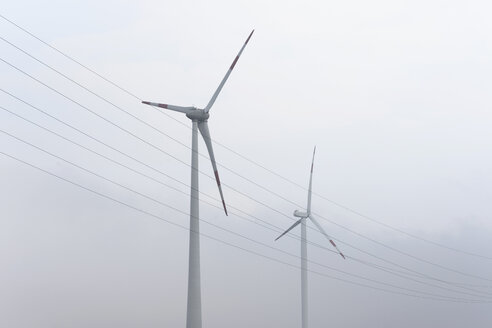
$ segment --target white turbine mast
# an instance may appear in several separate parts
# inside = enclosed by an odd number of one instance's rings
[[[193,107],[187,107],[143,101],[141,103],[183,113],[192,121],[192,142],[190,208],[190,228],[189,251],[189,264],[188,287],[187,309],[186,328],[201,328],[202,324],[201,319],[201,298],[200,275],[200,256],[199,233],[199,195],[198,172],[198,130],[199,130],[206,144],[225,213],[227,216],[227,210],[223,195],[212,145],[210,134],[208,126],[209,112],[219,94],[251,37],[254,31],[254,29],[250,34],[207,105],[204,109]]]
[[[286,234],[299,224],[301,224],[301,312],[302,328],[308,328],[308,297],[307,274],[307,243],[306,220],[309,218],[321,233],[326,236],[329,241],[332,245],[345,260],[345,257],[328,234],[325,231],[316,219],[312,216],[311,211],[312,180],[316,147],[314,147],[312,162],[311,167],[308,192],[307,207],[306,211],[294,210],[294,216],[299,218],[296,222],[278,237],[274,240],[277,240]]]

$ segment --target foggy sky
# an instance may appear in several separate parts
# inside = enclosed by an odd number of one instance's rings
[[[204,107],[253,27],[254,34],[212,110],[209,122],[211,138],[286,178],[307,187],[312,148],[317,146],[313,185],[314,192],[383,223],[443,245],[492,257],[490,207],[492,154],[491,105],[492,70],[491,5],[485,1],[350,1],[346,2],[256,1],[46,1],[14,1],[3,5],[1,14],[138,96],[133,97],[98,78],[0,18],[1,36],[185,145],[191,145],[190,121],[178,113],[160,114],[158,109],[140,104],[140,100]],[[0,92],[0,105],[54,131],[183,192],[173,190],[105,160],[0,109],[0,129],[178,209],[181,213],[125,190],[0,133],[0,150],[82,185],[156,215],[163,221],[123,206],[0,155],[2,211],[0,223],[0,327],[181,327],[185,325],[188,252],[189,188],[99,144]],[[210,223],[298,256],[301,244],[293,237],[273,242],[279,233],[259,226],[259,219],[286,230],[292,223],[292,212],[305,206],[306,191],[262,169],[216,143],[215,152],[230,216],[224,217],[215,182],[201,173],[200,177],[201,198],[218,207],[200,203],[202,233],[221,241],[201,237],[202,306],[203,327],[300,327],[300,260],[214,227]],[[432,294],[476,299],[396,277],[310,245],[308,250],[309,266],[309,314],[311,327],[491,327],[491,304],[452,303],[392,294],[359,286],[325,276],[395,290],[329,269],[325,266],[404,288]],[[480,292],[492,292],[492,260],[466,255],[428,244],[369,221],[314,194],[313,211],[347,257],[398,269],[355,248],[430,276],[472,286]],[[1,62],[0,87],[188,185],[191,168],[133,138]],[[188,164],[191,150],[127,116],[0,40],[1,57],[70,97]],[[462,273],[452,272],[398,253],[348,231],[339,225],[418,258]],[[308,229],[308,241],[330,248],[328,241],[314,229]],[[200,156],[200,170],[211,176],[213,170],[207,159]],[[238,174],[283,197],[277,196],[241,178]],[[235,207],[252,216],[242,220]],[[206,154],[205,144],[199,140],[200,153]],[[223,242],[263,255],[256,255]]]

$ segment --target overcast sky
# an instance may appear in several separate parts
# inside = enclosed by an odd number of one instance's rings
[[[0,17],[0,151],[96,192],[99,196],[0,153],[1,214],[0,219],[0,326],[13,328],[94,327],[184,327],[186,308],[191,122],[178,112],[164,113],[139,102],[145,100],[204,108],[251,30],[255,32],[213,108],[209,124],[230,217],[224,215],[208,158],[200,157],[201,221],[202,297],[203,327],[300,327],[300,230],[274,243],[280,231],[292,225],[292,211],[305,207],[312,149],[317,146],[314,179],[313,211],[347,257],[345,261],[331,251],[329,242],[311,225],[308,234],[310,327],[491,327],[492,319],[492,227],[490,197],[492,193],[492,95],[492,25],[489,1],[205,1],[10,1],[3,4],[0,14],[132,93],[126,93],[84,69]],[[5,42],[10,42],[105,99],[98,98]],[[135,193],[71,165],[66,160],[140,193]],[[9,96],[6,91],[47,113],[50,117]],[[117,124],[147,142],[134,138],[101,118]],[[102,194],[151,214],[146,214],[101,196]],[[57,93],[24,74],[20,69],[54,89]],[[59,157],[54,157],[23,142],[19,138]],[[133,171],[99,156],[94,151],[128,167]],[[118,107],[139,118],[140,122],[119,111]],[[200,153],[207,155],[204,143],[199,141]],[[80,134],[62,121],[87,134]]]

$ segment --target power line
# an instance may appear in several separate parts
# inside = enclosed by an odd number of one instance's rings
[[[121,112],[136,120],[140,123],[150,128],[160,134],[170,139],[184,147],[192,150],[189,146],[177,139],[164,132],[151,124],[143,120],[121,107],[110,101],[106,98],[94,92],[85,86],[74,80],[68,76],[34,56],[29,53],[6,39],[0,36],[0,40],[1,40],[23,53],[27,56],[44,66],[50,69],[66,79],[71,82],[88,92],[94,96],[108,104],[117,109]],[[199,153],[199,155],[205,158],[210,159],[204,155]],[[52,88],[48,87],[53,91],[58,92]],[[18,68],[12,65],[10,65],[16,69]],[[102,118],[101,115],[97,117]],[[43,84],[47,87],[47,85]],[[72,101],[74,100],[68,99]]]
[[[161,148],[139,137],[132,132],[126,129],[104,117],[87,107],[69,97],[38,79],[16,66],[0,58],[0,62],[1,61],[30,78],[61,96],[77,105],[83,109],[87,111],[100,118],[111,125],[117,128],[153,148],[184,165],[189,167],[190,165],[173,155],[167,152]],[[291,220],[292,218],[271,206],[252,197],[221,181],[221,185],[225,186],[243,196]],[[204,171],[198,170],[201,174],[215,181],[215,177],[203,172]],[[11,93],[1,90],[10,95]],[[14,98],[19,99],[18,96]]]
[[[66,123],[65,121],[61,120],[45,111],[20,98],[5,90],[0,88],[1,91],[37,111],[78,132],[96,142],[128,158],[133,160],[142,165],[188,188],[191,186],[148,164],[92,136],[70,124]],[[21,119],[37,126],[42,129],[51,133],[84,149],[104,158],[116,164],[124,167],[134,172],[181,193],[184,192],[136,170],[131,168],[95,151],[76,142],[57,133],[5,108],[0,106],[0,108]],[[274,232],[283,232],[282,228],[278,227],[259,218],[243,211],[236,207],[229,205],[232,209],[237,210],[251,217],[255,220],[258,220],[270,226],[275,228]],[[202,191],[198,192],[214,200],[218,201],[220,200]],[[207,202],[207,204],[220,209],[223,208]],[[336,253],[337,252],[327,249],[328,251]]]
[[[0,105],[0,109],[1,109],[29,123],[79,147],[85,150],[103,158],[115,164],[125,168],[148,179],[182,194],[188,195],[188,193],[163,182],[153,177],[132,168],[105,155],[91,149],[77,142],[49,129],[26,118]],[[261,226],[276,232],[281,232],[282,229],[259,218],[243,211],[235,206],[229,205],[231,209],[236,210],[251,217],[253,219],[248,219],[240,215],[240,217],[256,224],[259,224],[253,220],[258,220],[266,224]],[[189,185],[168,175],[164,172],[146,164],[141,162],[145,166],[189,188]],[[84,134],[94,140],[110,148],[131,159],[137,160],[130,155],[120,151],[105,143],[88,135]],[[199,201],[206,203],[208,205],[216,208],[222,210],[222,207],[213,204],[202,199]],[[208,197],[214,200],[218,201],[218,199],[204,192],[200,191],[200,194]],[[4,90],[0,89],[0,91],[6,92],[7,94],[12,95]],[[333,250],[327,250],[335,253]],[[70,125],[66,124],[68,126],[74,128]],[[20,100],[19,98],[15,97],[15,98]],[[295,237],[292,234],[291,237]],[[66,122],[60,121],[62,123]],[[26,104],[33,106],[27,103]]]
[[[338,207],[339,207],[360,217],[384,227],[429,244],[463,254],[480,258],[491,260],[492,257],[459,249],[433,241],[405,231],[401,229],[375,219],[358,211],[352,209],[340,203],[334,201],[316,192],[312,193]],[[82,67],[120,90],[136,99],[141,100],[141,98],[95,71],[74,58],[63,52],[16,23],[4,16],[0,14],[0,17],[11,24],[37,40],[52,49],[66,58]],[[253,160],[217,141],[212,141],[216,144],[233,153],[241,158],[282,179],[304,190],[307,190],[304,186],[290,179],[283,176]],[[188,128],[188,126],[166,113],[160,111],[158,112]],[[19,50],[24,51],[17,47]]]
[[[56,93],[106,122],[124,132],[164,154],[176,160],[185,166],[189,166],[189,164],[185,162],[155,145],[138,136],[132,132],[115,123],[78,102],[38,79],[16,66],[1,58],[0,61],[1,61],[32,79],[42,85]],[[440,265],[402,251],[356,232],[351,229],[336,223],[319,214],[318,217],[334,224],[365,239],[398,253],[445,270],[466,276],[491,282],[492,280],[484,277],[467,273]],[[225,183],[221,183],[238,193],[282,215],[288,217],[291,221],[291,218],[267,204],[256,199],[240,191]],[[247,178],[244,178],[247,180],[293,204],[295,203],[260,185]],[[210,175],[200,171],[204,175],[213,180],[215,178]]]
[[[137,136],[128,130],[123,128],[91,110],[87,107],[72,99],[24,71],[12,64],[2,59],[1,60],[5,63],[15,69],[62,96],[109,123],[134,137],[185,165],[189,166],[188,164],[158,147]],[[363,238],[391,250],[428,264],[433,265],[445,270],[475,278],[490,281],[492,280],[482,277],[446,267],[402,251],[356,232],[342,225],[336,223],[328,219],[321,215],[317,216]],[[26,52],[5,39],[0,37],[3,41],[8,43],[32,58],[44,65],[50,68],[56,72],[99,98],[112,105],[133,118],[177,142],[183,146],[189,148],[190,147],[164,133],[163,133],[156,128],[111,102],[88,89],[77,82],[31,55]],[[221,166],[245,180],[257,186],[294,205],[301,206],[271,190],[266,188],[250,179],[241,175],[234,171],[222,165]],[[248,198],[282,215],[286,215],[268,205],[255,199],[250,196],[245,194],[226,184],[223,184],[226,186]],[[209,178],[213,179],[213,177],[203,172],[200,172]]]
[[[1,61],[32,79],[42,85],[89,112],[111,125],[135,138],[151,147],[172,158],[184,165],[189,167],[189,164],[159,147],[149,142],[130,131],[115,123],[94,111],[77,101],[71,98],[33,76],[16,66],[1,58],[0,61]],[[330,220],[319,214],[318,217],[345,229],[346,230],[386,248],[394,251],[402,255],[408,256],[424,263],[438,267],[444,270],[470,277],[491,282],[492,280],[487,278],[446,267],[407,253],[363,235],[352,230],[352,229],[345,227]],[[256,199],[240,191],[225,183],[221,184],[244,196],[282,215],[288,217],[291,221],[291,218],[267,204]],[[199,170],[199,172],[211,179],[214,180],[212,176]],[[267,188],[262,187],[263,189],[268,190]],[[273,194],[277,194],[275,192],[271,191]],[[295,203],[288,200],[291,203],[295,204]],[[252,180],[248,179],[246,180],[250,181]]]
[[[152,148],[169,157],[188,167],[190,166],[189,164],[159,147],[138,136],[132,132],[115,123],[80,103],[45,83],[23,70],[0,57],[0,60],[14,69],[49,89],[66,99],[99,118],[116,128],[144,143]],[[291,218],[283,213],[277,210],[269,205],[254,198],[248,195],[225,183],[221,182],[221,185],[225,186],[234,191],[262,205],[271,210],[276,212],[281,215],[287,217],[290,221]],[[215,181],[215,177],[212,176],[200,170],[199,172],[210,179]]]
[[[128,94],[138,99],[140,98],[108,79],[76,60],[72,57],[59,50],[55,47],[51,45],[19,25],[0,14],[0,17],[21,30],[50,48],[54,50],[66,58],[74,62],[97,76],[115,87]]]
[[[78,143],[55,132],[3,107],[0,106],[0,108],[9,113],[50,133],[83,149],[99,156],[113,163],[123,167],[171,189],[187,195],[187,193],[180,190],[127,166]],[[100,143],[120,153],[125,156],[135,160],[133,157],[110,146],[91,136],[62,121],[42,110],[2,89],[0,90],[36,110],[79,132]],[[236,213],[233,214],[240,218],[276,232],[281,232],[282,229],[259,218],[243,211],[235,207],[230,207],[253,218],[253,220],[247,218]],[[481,293],[479,291],[452,283],[425,275],[399,265],[393,262],[386,260],[364,251],[354,246],[349,245],[349,246],[367,254],[390,263],[403,268],[409,271],[418,273],[418,276],[442,282],[452,286],[464,289],[476,293]],[[379,266],[363,261],[351,256],[348,257],[358,262],[389,273],[390,273],[395,271],[387,268],[383,269]],[[308,243],[327,251],[335,253],[334,251],[318,244],[308,241]],[[144,163],[142,163],[153,170],[167,176],[167,174]],[[221,207],[202,200],[201,201],[215,208],[222,209]],[[174,178],[172,179],[188,187],[189,189],[190,186]],[[298,237],[292,234],[288,234],[290,238],[298,239]],[[205,193],[201,192],[202,195],[205,195],[215,200],[217,199]],[[406,278],[410,280],[429,285],[411,278]],[[260,224],[254,220],[262,221],[265,224]],[[395,275],[402,277],[399,273]],[[441,288],[441,286],[436,287]]]
[[[372,238],[368,237],[349,228],[339,224],[333,221],[318,215],[319,214],[315,214],[317,218],[318,216],[331,223],[362,238],[366,239],[383,247],[391,250],[402,255],[404,255],[418,261],[434,266],[447,271],[474,278],[487,281],[492,282],[492,279],[468,273],[441,265],[413,255],[411,254],[397,249],[384,243],[378,241]],[[343,244],[345,243],[341,242]]]
[[[32,147],[59,160],[69,164],[87,173],[89,173],[105,181],[113,184],[121,188],[136,194],[179,213],[185,215],[190,215],[188,213],[168,204],[128,187],[88,169],[44,149],[18,137],[0,129],[0,132],[5,134],[16,140]],[[201,217],[200,221],[210,225],[221,230],[268,248],[294,257],[300,259],[301,257],[258,241],[215,224]],[[371,279],[350,273],[345,271],[330,267],[320,263],[309,260],[307,261],[318,265],[347,275],[392,287],[409,291],[416,292],[416,291]],[[419,291],[417,292],[427,295],[435,296],[437,295]],[[458,293],[466,294],[472,296],[479,297],[481,296],[477,295],[461,292]],[[446,296],[438,295],[442,298]],[[449,291],[451,289],[445,289]]]
[[[490,301],[457,298],[429,293],[396,286],[391,284],[380,282],[323,265],[321,266],[346,274],[395,288],[402,289],[408,291],[425,295],[425,296],[411,294],[393,291],[356,282],[336,277],[330,276],[320,272],[308,270],[313,273],[333,279],[360,286],[401,295],[442,301],[472,303],[490,303]],[[29,163],[4,152],[0,151],[1,154],[23,163],[69,183],[130,208],[151,216],[178,227],[188,230],[188,228],[141,209],[135,207],[126,203],[86,187]],[[147,196],[104,177],[98,174],[66,160],[28,142],[22,140],[2,130],[0,130],[3,133],[17,140],[25,143],[39,150],[49,154],[76,167],[137,194],[141,196],[157,202],[162,205],[187,216],[189,214],[176,208]],[[220,239],[201,233],[198,233],[205,237],[242,250],[295,268],[300,268],[297,266],[277,259],[224,241]],[[202,221],[215,227],[246,239],[260,244],[267,247],[298,258],[299,256],[280,250],[242,235],[221,227],[210,222],[200,219]]]
[[[0,38],[5,42],[12,46],[43,65],[51,69],[62,76],[100,99],[111,105],[159,133],[164,135],[174,141],[187,148],[191,147],[174,138],[132,114],[103,97],[99,95],[47,64],[27,52],[1,36]],[[370,217],[341,204],[331,200],[315,192],[314,194],[325,200],[358,216],[366,219],[385,227],[422,241],[457,252],[486,259],[492,259],[491,257],[481,255],[454,248],[420,237],[374,219]],[[117,87],[121,90],[140,100],[140,98],[129,92],[125,89],[120,87],[113,82],[105,78],[93,70],[82,64],[76,60],[48,44],[11,21],[0,15],[3,18],[61,54],[108,82]],[[218,142],[214,141],[218,145],[232,152],[238,156],[254,164],[272,174],[283,179],[288,182],[305,190],[307,189],[299,184],[289,179],[284,177],[256,162],[242,155],[230,148]],[[295,203],[275,192],[238,173],[219,163],[217,164],[223,168],[262,189],[273,194],[281,199],[297,206],[301,206]],[[394,251],[399,252],[404,255],[409,256],[408,253],[398,251],[391,247],[375,241],[369,238],[369,240]],[[159,111],[161,113],[187,127],[186,125],[170,116],[166,113]],[[319,218],[333,222],[321,216]],[[429,264],[433,262],[424,260],[424,262]],[[198,155],[207,158],[202,153]],[[463,273],[455,270],[455,273]],[[356,235],[362,236],[361,233]],[[413,256],[409,257],[417,258]],[[349,229],[348,231],[353,232]]]

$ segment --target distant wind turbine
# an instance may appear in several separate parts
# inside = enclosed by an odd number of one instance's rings
[[[314,159],[316,148],[315,146],[313,153],[308,192],[307,208],[305,212],[297,210],[294,211],[294,216],[301,218],[274,240],[276,241],[301,223],[301,286],[302,328],[308,328],[308,299],[307,276],[307,243],[306,220],[309,218],[315,225],[322,234],[326,236],[332,245],[345,260],[345,256],[340,251],[334,242],[325,231],[316,219],[312,216],[311,211],[312,178],[313,173]]]
[[[192,120],[192,152],[190,204],[190,225],[189,258],[188,290],[187,307],[187,311],[186,328],[201,328],[201,298],[200,275],[200,256],[199,233],[199,194],[198,171],[198,130],[199,130],[207,147],[225,213],[227,215],[227,210],[223,195],[212,145],[208,124],[209,112],[219,94],[251,37],[254,31],[254,29],[250,34],[227,72],[206,107],[202,109],[194,107],[186,107],[142,101],[142,103],[149,105],[184,113],[188,118]]]

